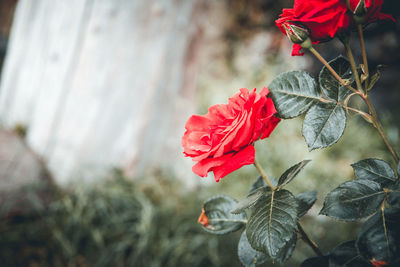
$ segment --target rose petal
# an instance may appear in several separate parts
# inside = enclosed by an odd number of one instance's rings
[[[255,159],[255,149],[253,145],[251,145],[247,147],[236,153],[233,153],[232,157],[228,160],[222,165],[218,166],[213,169],[214,175],[217,182],[225,176],[230,173],[240,168],[245,165],[253,164]]]
[[[228,174],[240,168],[245,165],[254,163],[255,155],[255,151],[254,146],[251,145],[235,153],[234,152],[226,154],[221,157],[215,158],[208,158],[200,161],[192,167],[192,171],[198,175],[202,177],[206,177],[209,171],[213,171],[214,173],[215,179],[217,182],[222,178]]]
[[[292,53],[291,55],[294,56],[303,56],[304,54],[304,52],[299,52],[302,50],[302,46],[301,48],[300,44],[293,44]]]

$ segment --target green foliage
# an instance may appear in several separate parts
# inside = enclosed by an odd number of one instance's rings
[[[339,220],[350,221],[359,220],[373,214],[382,204],[383,201],[394,207],[399,207],[400,199],[400,192],[395,173],[388,163],[382,160],[376,159],[365,159],[351,165],[358,180],[349,181],[344,183],[329,193],[325,199],[324,206],[320,213],[334,218]]]
[[[231,212],[231,213],[236,214],[238,214],[244,211],[245,211],[245,209],[253,207],[258,200],[264,195],[268,192],[271,193],[271,188],[268,186],[262,186],[262,187],[252,190],[250,194],[248,194],[248,196],[241,200],[236,204]]]
[[[339,83],[329,70],[324,67],[321,71],[319,77],[319,87],[311,76],[304,72],[300,71],[295,71],[284,73],[275,78],[269,86],[271,92],[271,96],[278,112],[281,117],[286,119],[295,117],[307,112],[304,120],[302,132],[310,150],[327,147],[337,142],[343,134],[346,124],[346,113],[344,107],[347,98],[351,92],[344,86]],[[343,79],[350,85],[354,79],[350,69],[350,65],[348,61],[341,56],[329,62],[332,67],[338,74]]]
[[[399,231],[394,225],[394,221],[398,220],[396,211],[400,206],[400,190],[398,180],[400,165],[397,166],[397,176],[389,164],[382,160],[374,159],[364,159],[352,165],[357,180],[349,181],[341,184],[326,196],[323,207],[320,213],[344,221],[357,221],[373,215],[364,225],[357,240],[341,244],[325,256],[310,259],[303,262],[302,266],[360,266],[369,265],[368,261],[381,260],[385,262],[392,262],[398,249],[395,240],[400,238]],[[295,71],[282,74],[272,81],[270,87],[271,95],[279,115],[283,118],[292,118],[306,113],[303,125],[303,135],[308,146],[309,150],[328,147],[337,142],[343,134],[346,126],[346,109],[352,93],[344,84],[351,85],[355,80],[349,62],[344,58],[340,56],[328,63],[342,80],[336,79],[329,69],[324,66],[319,75],[319,89],[312,77],[302,72]],[[282,191],[273,191],[260,197],[254,197],[251,203],[254,207],[247,228],[247,233],[250,244],[255,248],[264,252],[271,257],[277,253],[284,243],[282,240],[274,240],[279,248],[272,248],[270,238],[274,199],[275,195]],[[298,217],[303,216],[315,201],[315,194],[298,196],[296,203],[298,207]],[[290,169],[279,179],[277,190],[292,180],[296,173]],[[261,218],[268,218],[267,224],[263,224],[261,219],[256,225],[251,221],[255,213]],[[291,215],[290,207],[283,207],[279,209]],[[361,98],[366,99],[367,95],[360,91]],[[267,239],[262,239],[262,232],[266,233]],[[368,106],[370,113],[374,116],[374,111]],[[385,212],[385,206],[392,207]],[[259,228],[259,232],[250,227]],[[275,231],[282,233],[282,228]],[[273,218],[280,223],[279,218]],[[258,206],[261,202],[264,206]],[[291,168],[296,169],[297,165]]]
[[[287,119],[296,117],[306,112],[311,106],[319,101],[321,94],[318,90],[315,80],[307,73],[303,71],[292,71],[281,74],[274,79],[268,87],[271,93],[271,97],[280,116],[283,118]]]
[[[295,195],[298,203],[298,216],[299,218],[305,215],[307,212],[313,205],[316,202],[317,198],[317,191],[312,191],[308,192],[302,193]]]
[[[400,188],[394,172],[390,165],[383,160],[373,159],[364,159],[352,165],[358,180],[350,181],[342,184],[327,195],[321,213],[340,220],[350,221],[359,220],[373,214],[363,225],[355,242],[355,247],[350,242],[343,244],[332,251],[328,257],[329,265],[334,258],[336,266],[342,266],[345,261],[347,266],[368,266],[368,262],[378,261],[387,263],[391,266],[397,266],[400,262],[397,254],[400,248],[400,227],[397,225],[400,218]],[[301,266],[313,266],[313,261],[326,261],[328,258],[317,258],[311,259],[302,264],[311,264]]]
[[[322,266],[339,267],[343,266],[350,267],[357,267],[372,266],[368,262],[363,259],[359,253],[355,245],[355,241],[354,240],[348,241],[341,244],[336,247],[327,255],[308,259],[301,264],[301,267],[318,267]]]
[[[360,255],[355,245],[355,241],[353,239],[352,241],[348,241],[341,244],[336,247],[330,252],[329,257],[329,266],[342,266],[355,267],[368,266],[368,264]]]
[[[337,104],[325,103],[320,103],[313,106],[307,113],[304,120],[302,132],[310,150],[327,147],[332,145],[338,141],[343,134],[346,124],[346,115],[345,111],[343,107]]]
[[[379,183],[382,185],[386,185],[393,184],[396,179],[395,173],[388,163],[382,160],[369,158],[371,159],[365,159],[351,165],[353,167],[355,174],[358,179],[366,179],[374,181]]]
[[[255,205],[247,226],[247,236],[250,243],[255,249],[263,252],[270,256],[273,259],[282,260],[283,262],[284,259],[279,258],[282,250],[285,246],[292,238],[297,226],[297,219],[298,221],[297,210],[298,206],[296,198],[287,190],[281,190],[279,191],[274,191],[270,194],[265,195],[259,199]]]
[[[362,257],[368,260],[384,261],[391,264],[395,262],[400,263],[398,256],[400,245],[400,228],[398,224],[400,220],[400,211],[397,209],[382,209],[381,211],[373,216],[363,225],[357,238],[356,245]],[[397,264],[392,266],[398,266]]]
[[[274,262],[275,260],[280,264],[284,264],[292,255],[292,254],[296,247],[297,239],[297,233],[293,233],[293,234],[290,240],[287,242],[286,243],[283,248],[281,248],[277,255],[275,259],[271,260]]]
[[[376,182],[364,180],[353,180],[342,184],[327,195],[325,199],[324,205],[320,213],[334,218],[339,220],[350,221],[355,221],[366,217],[374,213],[379,208],[385,197],[385,193],[380,185]]]
[[[319,77],[319,81],[320,87],[323,93],[331,100],[332,100],[338,104],[343,103],[347,97],[351,94],[351,91],[340,83],[325,66],[321,70]],[[340,56],[329,62],[330,66],[334,69],[341,78],[351,84],[354,80],[349,62],[342,56]]]
[[[387,197],[386,201],[391,207],[400,208],[400,184],[398,183],[395,184],[389,187],[389,193]]]
[[[65,191],[60,191],[56,200],[50,203],[48,208],[38,207],[35,213],[29,216],[16,216],[0,220],[0,266],[142,266],[239,266],[237,259],[230,256],[228,252],[235,249],[236,236],[217,237],[204,232],[196,222],[199,212],[200,196],[189,191],[183,192],[179,183],[161,177],[155,180],[138,183],[130,181],[118,176],[90,187],[71,188]]]
[[[329,266],[330,262],[329,261],[329,256],[324,256],[320,257],[313,257],[305,260],[300,266],[301,267],[316,267]]]
[[[311,161],[309,160],[304,160],[291,167],[283,173],[279,179],[278,183],[278,187],[280,188],[286,185],[294,179],[297,175],[304,167],[306,165]]]
[[[245,213],[239,212],[235,214],[231,213],[231,210],[237,205],[237,201],[227,196],[216,196],[204,202],[203,206],[205,214],[208,219],[208,225],[203,225],[203,229],[210,233],[217,234],[225,234],[233,232],[238,230],[246,224],[247,218]]]
[[[208,218],[210,224],[203,229],[215,234],[227,233],[238,229],[245,218],[244,211],[249,210],[250,217],[247,223],[245,232],[246,238],[242,236],[239,242],[239,257],[242,263],[246,266],[253,266],[257,263],[264,261],[264,257],[271,261],[275,261],[279,263],[285,262],[292,254],[296,246],[297,238],[296,228],[297,229],[298,218],[304,215],[316,201],[316,192],[308,192],[294,196],[291,192],[281,188],[286,185],[302,170],[309,160],[305,160],[291,167],[283,173],[278,182],[274,179],[269,179],[274,186],[274,189],[270,188],[262,177],[258,177],[250,186],[249,192],[247,196],[238,202],[228,197],[217,196],[205,202],[203,206],[205,214]],[[232,214],[238,214],[244,216],[240,220],[230,217],[226,212],[230,209]],[[212,219],[217,219],[217,223],[224,222],[228,222],[231,224],[223,227],[212,223]],[[211,226],[212,232],[208,226]]]
[[[310,150],[327,147],[337,142],[343,134],[346,124],[346,113],[343,107],[345,100],[352,93],[345,86],[341,85],[339,81],[334,77],[328,69],[324,66],[319,75],[319,83],[321,90],[328,99],[331,100],[331,103],[320,103],[314,106],[308,111],[303,124],[303,134]],[[341,78],[351,84],[354,80],[349,62],[341,56],[340,56],[329,62],[331,66]]]
[[[247,238],[246,231],[243,231],[240,238],[238,245],[238,254],[240,261],[244,266],[248,267],[252,267],[263,263],[267,261],[269,259],[268,258],[264,253],[254,250],[249,243]]]
[[[253,266],[260,252],[270,260],[282,263],[288,259],[296,246],[297,238],[298,219],[305,215],[315,202],[317,198],[317,191],[310,192],[294,195],[289,191],[282,188],[288,185],[309,161],[305,160],[288,169],[277,181],[271,179],[275,189],[271,189],[260,176],[251,186],[248,195],[232,207],[231,213],[241,213],[246,212],[250,215],[246,227],[247,240],[242,239],[242,250],[238,252],[242,263],[247,266]],[[282,74],[272,81],[269,87],[273,101],[281,118],[292,118],[306,113],[303,125],[303,135],[310,151],[317,148],[325,148],[337,142],[343,134],[346,126],[346,111],[347,103],[352,93],[349,89],[338,82],[330,72],[325,67],[320,71],[318,87],[313,78],[305,72],[293,71]],[[364,159],[352,165],[357,179],[343,183],[328,194],[325,199],[323,208],[320,213],[339,220],[348,221],[358,221],[369,216],[376,217],[384,207],[400,208],[400,190],[395,173],[388,163],[382,160],[374,159]],[[381,228],[373,228],[360,233],[360,237],[355,241],[349,241],[338,246],[324,256],[310,259],[303,262],[302,266],[369,266],[368,261],[375,259],[379,252],[374,253],[375,258],[367,257],[367,253],[361,252],[357,244],[366,244],[366,239],[361,239],[370,232],[376,234],[376,244],[380,243],[382,224],[384,229],[390,229],[392,234],[396,237],[398,231],[387,227],[386,217],[381,217]],[[338,57],[330,62],[331,66],[346,83],[350,85],[355,81],[348,61],[342,57]],[[397,249],[397,244],[391,243],[386,235],[387,249]],[[393,253],[382,258],[386,260],[394,258]],[[387,220],[391,221],[392,217],[388,216]]]
[[[259,176],[252,184],[249,189],[248,194],[248,195],[252,194],[255,190],[264,186],[268,186],[268,185],[262,177],[263,176]],[[271,177],[269,177],[270,180],[273,186],[277,186],[278,182],[277,180]]]

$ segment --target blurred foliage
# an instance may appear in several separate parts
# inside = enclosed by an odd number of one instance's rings
[[[14,216],[1,220],[0,227],[0,266],[229,266],[241,266],[236,257],[232,257],[232,251],[235,251],[238,237],[234,234],[222,238],[213,236],[203,231],[196,221],[201,209],[201,200],[204,196],[197,196],[191,192],[183,192],[179,183],[160,176],[156,180],[148,181],[139,185],[123,177],[117,171],[114,176],[101,184],[93,186],[71,188],[67,191],[59,191],[57,198],[45,207],[38,200],[34,212],[30,214]]]
[[[163,173],[159,173],[150,178],[133,181],[127,180],[118,172],[100,184],[88,186],[77,185],[69,188],[57,190],[55,200],[45,205],[35,199],[34,193],[30,199],[36,208],[32,214],[6,217],[0,220],[0,266],[241,266],[236,253],[240,232],[219,237],[204,232],[196,222],[203,202],[215,194],[225,194],[238,199],[244,197],[249,186],[258,175],[252,166],[246,166],[210,186],[201,186],[190,190]],[[317,203],[302,220],[304,227],[321,247],[323,251],[330,250],[338,244],[355,236],[358,225],[354,223],[339,223],[325,216],[317,216],[325,195],[340,183],[354,178],[350,164],[367,157],[375,157],[390,161],[389,155],[375,130],[356,116],[352,116],[340,141],[331,148],[309,152],[301,134],[302,118],[282,121],[270,138],[257,143],[257,157],[269,175],[276,177],[289,167],[303,159],[313,160],[289,187],[295,194],[315,189],[319,191]],[[226,0],[230,18],[223,35],[228,47],[223,50],[233,73],[226,71],[226,66],[219,56],[210,57],[199,76],[199,113],[205,113],[211,104],[223,103],[241,87],[258,88],[268,84],[272,78],[283,71],[308,68],[311,72],[319,72],[322,64],[309,61],[310,57],[290,57],[291,45],[275,27],[273,21],[279,16],[282,7],[289,7],[291,1],[259,0],[250,1],[236,0]],[[300,239],[295,252],[286,266],[296,266],[306,258],[315,255]],[[388,132],[394,143],[400,144],[400,130],[393,123]],[[328,58],[332,47],[322,43],[319,47]],[[384,85],[398,95],[398,78],[393,86]],[[385,53],[391,61],[398,60],[392,53]],[[399,43],[396,39],[393,46],[397,49]],[[17,129],[22,135],[25,129]],[[387,101],[397,98],[386,97]],[[378,51],[388,51],[379,47]],[[206,180],[214,180],[211,175]],[[400,26],[396,23],[397,33]],[[389,43],[382,39],[380,43]],[[218,53],[222,52],[212,47]]]
[[[118,170],[110,178],[98,184],[78,185],[64,189],[55,190],[54,200],[46,204],[36,200],[35,190],[27,190],[32,193],[28,198],[34,205],[34,211],[30,214],[9,216],[0,220],[0,266],[241,266],[236,253],[237,245],[241,231],[224,236],[214,236],[203,231],[197,221],[203,201],[217,194],[225,194],[240,200],[245,196],[248,188],[258,175],[255,168],[249,165],[227,176],[218,183],[212,181],[212,185],[188,189],[175,179],[166,173],[156,172],[146,178],[133,181],[125,179]],[[323,251],[328,251],[340,243],[350,239],[357,234],[358,223],[339,223],[325,216],[317,216],[326,194],[340,183],[353,178],[353,174],[350,164],[367,157],[376,157],[391,161],[375,130],[357,116],[351,116],[343,137],[336,145],[328,149],[309,152],[301,134],[301,119],[286,120],[281,122],[270,138],[257,143],[257,157],[269,175],[277,177],[286,169],[301,159],[309,159],[313,160],[291,184],[289,189],[297,193],[318,189],[318,201],[309,213],[301,220],[305,228],[321,247]],[[295,252],[285,266],[297,266],[305,259],[315,254],[299,239]],[[277,264],[267,263],[263,266],[278,266]],[[205,180],[214,180],[210,174]]]

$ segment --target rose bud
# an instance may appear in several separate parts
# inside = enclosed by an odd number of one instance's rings
[[[353,14],[357,16],[363,16],[367,13],[367,9],[365,3],[365,1],[364,0],[360,0],[356,7],[353,11]]]
[[[364,0],[360,0],[357,5],[354,9],[351,9],[351,1],[348,1],[348,5],[349,5],[351,11],[353,12],[353,16],[354,20],[357,24],[361,24],[365,21],[365,17],[367,13],[367,8]]]
[[[358,24],[370,23],[379,20],[390,20],[394,21],[394,19],[391,15],[382,13],[380,11],[385,0],[347,0],[347,5],[350,10],[353,14],[354,21]]]
[[[394,18],[389,14],[380,13],[384,0],[294,0],[293,8],[284,8],[280,16],[275,22],[277,27],[285,34],[289,36],[287,31],[294,32],[288,25],[298,24],[295,26],[301,25],[308,29],[309,37],[313,44],[328,41],[338,35],[346,33],[357,25],[355,23],[370,23],[381,20],[390,20],[394,21]],[[299,44],[295,42],[293,45],[292,55],[297,56],[305,54],[300,52],[302,47],[307,49],[306,43]],[[361,16],[362,22],[356,20],[355,16]],[[295,39],[297,42],[297,36],[294,35]],[[285,29],[284,24],[288,24]]]
[[[298,26],[294,24],[289,23],[285,23],[282,25],[286,32],[286,34],[293,43],[300,44],[309,39],[309,33],[308,29]]]

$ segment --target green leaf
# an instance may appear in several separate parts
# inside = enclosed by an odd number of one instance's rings
[[[350,221],[358,220],[366,217],[372,214],[378,209],[385,197],[385,193],[379,184],[373,181],[361,180],[353,180],[342,184],[328,194],[324,201],[324,205],[320,213],[334,218],[339,220]]]
[[[391,262],[399,259],[400,243],[400,227],[398,226],[400,219],[400,213],[398,209],[384,209],[377,213],[365,222],[361,229],[356,242],[356,245],[362,257],[368,260],[384,261],[390,264]]]
[[[313,106],[307,113],[304,120],[303,125],[303,135],[308,145],[309,151],[319,148],[324,148],[330,146],[338,141],[342,135],[344,131],[346,124],[346,115],[345,111],[343,107],[339,105],[328,103],[320,103]]]
[[[301,267],[316,267],[329,266],[329,256],[323,256],[319,257],[315,257],[307,259],[299,266]]]
[[[237,201],[227,196],[216,196],[206,201],[203,205],[205,215],[208,219],[208,225],[204,226],[203,224],[203,229],[210,233],[217,234],[226,234],[238,230],[246,224],[246,220],[247,218],[245,213],[236,214],[232,214],[230,212],[237,203]]]
[[[358,179],[366,179],[374,181],[385,186],[392,184],[396,181],[396,177],[395,173],[388,163],[382,160],[378,159],[368,158],[370,159],[365,159],[351,165],[354,169],[355,175]]]
[[[400,160],[397,167],[397,172],[399,178],[400,176]]]
[[[389,186],[389,190],[386,202],[392,207],[396,208],[400,208],[400,184],[398,183],[394,184],[396,185]]]
[[[380,79],[381,74],[381,70],[386,66],[382,65],[378,65],[376,68],[376,73],[371,76],[367,90],[367,92],[371,90],[374,86],[376,82]]]
[[[262,177],[263,176],[259,176],[255,181],[250,187],[248,194],[249,195],[255,191],[257,189],[261,187],[268,186],[268,185]],[[269,177],[270,180],[274,187],[275,186],[277,185],[277,180],[272,177]]]
[[[240,261],[244,266],[248,267],[252,267],[263,263],[267,261],[268,259],[267,255],[261,252],[254,250],[249,243],[246,235],[246,231],[243,231],[240,238],[238,245],[238,254]]]
[[[311,192],[307,192],[295,195],[296,198],[298,202],[298,216],[299,218],[305,215],[307,212],[313,205],[316,202],[317,198],[317,191],[309,191]]]
[[[360,254],[359,254],[355,245],[355,240],[342,243],[335,248],[327,255],[319,257],[316,257],[308,259],[301,264],[301,267],[320,267],[324,266],[335,267],[363,267],[372,266],[362,258]]]
[[[231,213],[236,214],[238,214],[244,212],[246,208],[251,208],[258,200],[260,198],[267,193],[271,193],[271,188],[268,186],[263,186],[265,187],[261,187],[255,190],[245,198],[241,200],[236,204],[231,212]]]
[[[355,267],[370,266],[361,256],[358,252],[358,251],[355,245],[355,240],[351,240],[353,241],[348,241],[341,244],[336,247],[330,252],[329,257],[329,266],[332,267],[338,267],[342,266],[351,267]]]
[[[300,162],[286,170],[279,179],[278,183],[278,187],[281,188],[287,184],[294,179],[297,175],[304,167],[306,165],[311,161],[309,160],[304,160]]]
[[[296,198],[288,191],[283,189],[278,191],[272,191],[272,193],[261,197],[254,206],[253,211],[247,225],[247,236],[251,246],[255,249],[263,252],[273,259],[278,259],[282,250],[286,247],[287,243],[291,241],[297,227],[298,215],[298,204]]]
[[[324,65],[319,75],[319,83],[322,90],[326,96],[333,100],[337,102],[343,103],[347,96],[351,94],[352,92],[340,83]],[[354,80],[354,76],[352,74],[350,63],[342,56],[340,56],[329,62],[330,65],[343,80],[348,80],[351,84]]]
[[[275,259],[278,263],[282,264],[291,257],[292,254],[296,246],[297,240],[297,233],[293,233],[292,237],[280,251]]]
[[[323,67],[319,76],[319,81],[322,92],[336,103],[319,103],[310,108],[306,115],[303,125],[303,134],[310,150],[327,147],[337,142],[343,134],[346,124],[346,113],[343,107],[343,103],[347,96],[351,94],[351,91],[344,86],[342,86],[326,67]],[[341,56],[329,62],[331,66],[339,75],[342,79],[347,80],[350,84],[354,81],[349,62]]]
[[[373,75],[372,76],[370,80],[370,84],[368,86],[367,91],[370,91],[378,80],[379,80],[380,76],[380,72],[379,71],[377,72]]]
[[[280,116],[281,117],[287,119],[295,117],[300,115],[307,111],[314,103],[318,102],[321,97],[321,94],[318,89],[315,80],[307,73],[303,71],[292,71],[281,74],[273,80],[268,87],[271,93],[271,97]]]
[[[253,249],[247,239],[246,231],[244,231],[241,236],[238,246],[238,252],[239,258],[242,264],[246,266],[253,266],[261,264],[267,261],[269,258],[265,253],[260,252]],[[287,242],[285,246],[279,251],[278,256],[274,260],[281,264],[290,258],[296,246],[297,239],[297,235],[295,232],[289,242]]]

